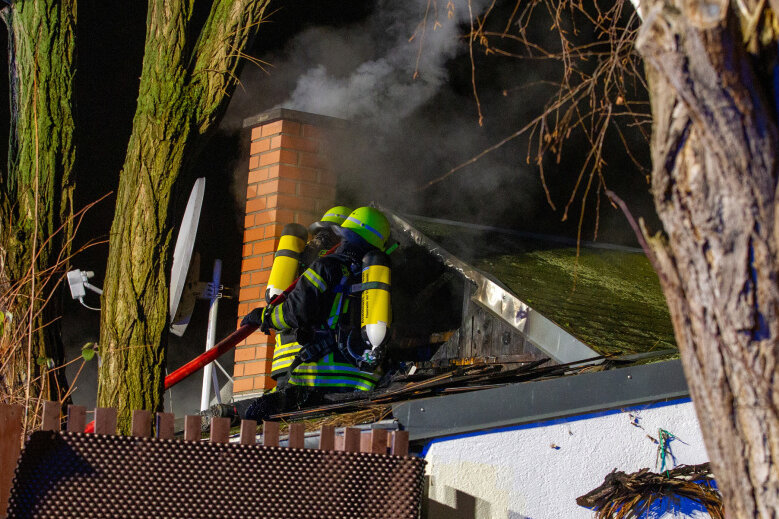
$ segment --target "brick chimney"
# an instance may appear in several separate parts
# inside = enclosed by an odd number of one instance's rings
[[[255,307],[265,306],[264,293],[281,231],[285,224],[294,222],[307,226],[320,218],[325,210],[335,205],[336,179],[328,160],[326,134],[344,126],[343,120],[285,109],[274,109],[244,120],[243,126],[250,129],[250,155],[246,199],[245,226],[239,297],[238,322]],[[270,377],[274,340],[258,331],[235,349],[235,356],[233,393],[237,400],[259,395],[273,388],[274,382]]]

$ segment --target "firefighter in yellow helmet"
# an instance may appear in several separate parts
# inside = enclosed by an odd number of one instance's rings
[[[368,269],[374,265],[387,266],[385,250],[389,239],[390,226],[386,217],[375,208],[361,207],[348,214],[340,226],[330,226],[340,237],[342,241],[334,253],[319,258],[306,269],[298,283],[281,304],[252,311],[241,323],[257,324],[266,333],[273,329],[283,334],[294,333],[298,346],[287,367],[289,377],[283,389],[255,400],[246,410],[236,409],[242,417],[261,420],[282,409],[294,408],[304,403],[313,404],[326,393],[339,392],[365,391],[373,389],[380,376],[374,371],[380,366],[386,334],[377,333],[375,326],[368,335],[361,320],[361,300],[366,301],[362,293],[388,291],[389,285],[388,271],[383,273],[374,269],[374,280],[363,277],[364,261],[369,262]],[[385,332],[389,320],[387,299],[385,317],[377,330]]]

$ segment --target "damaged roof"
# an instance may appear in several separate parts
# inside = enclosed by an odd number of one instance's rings
[[[506,288],[526,304],[569,332],[602,356],[660,351],[676,348],[670,316],[657,276],[648,260],[640,249],[608,244],[585,242],[579,244],[578,254],[575,240],[417,216],[406,216],[406,220],[420,233],[456,257],[469,264]]]

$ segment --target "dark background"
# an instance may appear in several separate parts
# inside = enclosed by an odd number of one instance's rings
[[[511,60],[477,53],[477,85],[485,118],[484,127],[479,127],[471,87],[471,67],[465,43],[461,41],[454,54],[443,59],[434,93],[402,116],[385,109],[381,117],[356,117],[355,122],[363,127],[345,145],[363,152],[342,157],[339,202],[359,206],[374,200],[398,211],[509,228],[577,237],[580,202],[574,203],[569,220],[562,221],[562,212],[589,147],[580,134],[573,134],[560,164],[546,160],[547,180],[557,211],[546,203],[537,169],[526,164],[528,140],[519,138],[429,190],[418,188],[525,125],[547,102],[551,89],[537,81],[560,78],[560,64]],[[190,186],[196,177],[207,177],[206,194],[195,248],[201,255],[201,280],[210,280],[213,260],[223,259],[223,284],[237,287],[239,278],[248,135],[241,127],[242,119],[284,103],[300,74],[319,59],[333,76],[347,78],[363,60],[379,60],[399,33],[405,40],[425,13],[411,1],[407,19],[393,24],[385,21],[392,2],[355,0],[301,0],[271,7],[272,15],[262,27],[250,54],[271,63],[262,71],[248,64],[222,126],[206,146],[183,185]],[[146,16],[145,3],[84,0],[78,6],[77,142],[77,208],[116,190],[131,129],[143,55]],[[605,174],[610,187],[627,201],[635,215],[654,219],[645,176],[629,161],[615,135],[610,135]],[[82,344],[99,339],[99,316],[66,296],[63,330],[68,360],[78,356]],[[184,338],[170,337],[169,368],[174,369],[204,349],[207,302],[199,302]],[[598,240],[635,246],[635,238],[619,212],[602,202]],[[116,198],[112,194],[88,213],[78,242],[107,238]],[[106,244],[87,249],[74,262],[74,268],[96,271],[93,284],[100,286],[105,272]],[[201,379],[197,376],[180,385],[172,397],[177,414],[193,411],[199,400]],[[93,360],[78,377],[75,402],[93,407],[96,393],[96,367]],[[222,338],[235,328],[237,303],[222,299],[217,337]],[[648,146],[628,127],[632,152],[648,167]],[[593,239],[595,217],[594,198],[589,200],[581,238]],[[176,212],[178,222],[189,194],[189,186],[177,195]],[[8,104],[3,104],[1,138],[7,140]],[[545,32],[548,25],[539,24],[538,38],[554,41],[554,34]],[[208,12],[208,2],[198,2],[200,19]],[[100,299],[88,294],[87,302],[96,307]],[[1,95],[7,96],[7,82],[3,82]],[[229,365],[231,355],[222,358]],[[407,75],[398,81],[409,82]]]

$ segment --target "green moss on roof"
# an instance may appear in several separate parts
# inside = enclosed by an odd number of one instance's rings
[[[672,324],[657,276],[644,254],[622,249],[612,250],[582,246],[577,260],[576,247],[563,243],[556,243],[536,237],[526,238],[512,233],[488,232],[417,220],[413,223],[423,232],[446,249],[501,282],[522,300],[602,354],[635,353],[675,348]]]

